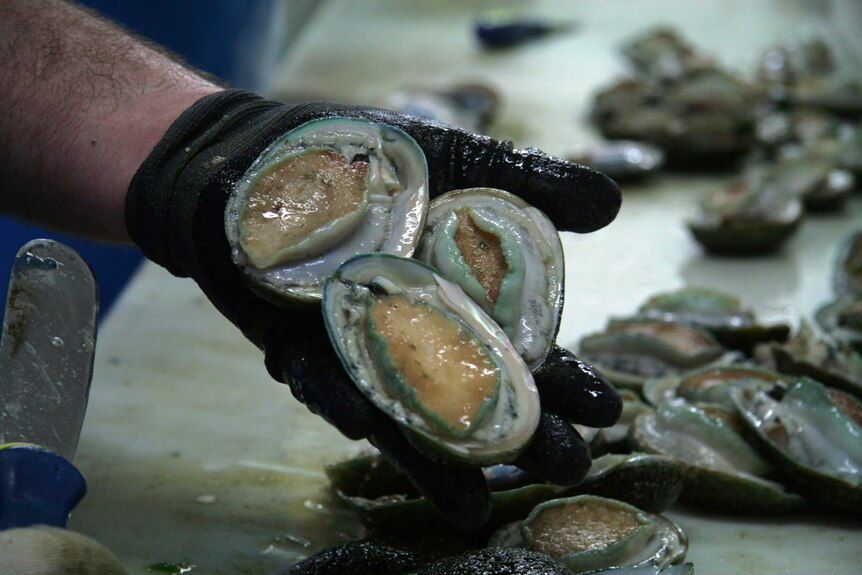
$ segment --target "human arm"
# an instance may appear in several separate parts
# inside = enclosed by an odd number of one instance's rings
[[[415,451],[394,421],[386,417],[364,397],[346,375],[328,339],[319,306],[301,312],[285,301],[273,305],[271,297],[264,297],[233,259],[225,224],[228,200],[246,176],[247,171],[271,144],[294,129],[322,119],[351,118],[396,127],[412,137],[426,156],[431,196],[453,189],[487,186],[504,187],[546,212],[559,229],[586,232],[602,227],[614,219],[621,200],[618,187],[605,176],[534,150],[515,150],[512,145],[439,124],[376,109],[320,103],[287,106],[241,91],[228,91],[202,99],[180,117],[137,173],[129,192],[128,213],[131,235],[150,258],[178,275],[192,277],[220,311],[265,353],[267,366],[274,379],[287,383],[296,397],[352,439],[367,437],[397,464],[449,519],[463,527],[477,527],[488,513],[488,495],[479,466],[454,466],[430,459]],[[544,409],[540,430],[517,463],[557,483],[578,483],[589,467],[589,452],[567,421],[596,426],[612,425],[622,408],[617,394],[601,377],[569,354],[555,353],[552,360],[559,369],[535,374]]]
[[[158,49],[128,35],[117,26],[78,7],[59,0],[0,1],[0,119],[0,211],[65,231],[109,241],[129,242],[124,220],[126,191],[134,173],[179,114],[203,96],[222,90],[215,83],[184,67]]]
[[[367,437],[401,466],[430,498],[461,526],[475,526],[487,509],[487,494],[479,468],[455,468],[420,455],[408,444],[395,422],[385,417],[358,392],[335,359],[322,328],[320,313],[287,312],[258,297],[232,262],[223,221],[226,196],[251,163],[272,142],[288,130],[308,120],[339,115],[364,118],[400,127],[416,139],[428,159],[432,195],[459,187],[482,185],[506,188],[552,214],[559,228],[584,232],[600,228],[612,220],[619,206],[619,190],[606,177],[533,150],[517,150],[510,144],[384,111],[317,103],[290,107],[242,92],[227,91],[148,52],[146,58],[135,60],[147,70],[125,75],[133,90],[112,101],[112,85],[86,78],[100,87],[76,92],[82,84],[73,81],[71,90],[85,101],[57,116],[66,124],[46,121],[57,104],[48,102],[40,114],[29,116],[36,139],[65,135],[60,145],[9,146],[10,166],[36,158],[39,162],[17,173],[20,193],[39,188],[17,212],[58,225],[71,222],[72,230],[120,240],[127,232],[150,258],[178,275],[193,277],[216,307],[266,354],[267,366],[275,379],[288,383],[295,396],[351,438]],[[565,422],[573,415],[569,412],[545,418],[533,446],[518,462],[560,482],[578,481],[590,462],[584,445]],[[618,403],[596,375],[569,361],[571,377],[587,374],[586,382],[569,377],[566,392],[600,386],[605,400],[583,398],[607,422],[618,415]],[[136,172],[126,204],[126,219],[117,216],[118,199],[125,198],[132,172]],[[99,72],[100,66],[83,53],[78,55],[88,63],[80,73]],[[107,135],[105,145],[85,136],[89,131]],[[56,87],[40,92],[38,97],[62,94]],[[85,147],[95,141],[100,153],[90,153]],[[5,129],[25,130],[26,120]],[[19,112],[27,97],[18,95]],[[23,20],[19,25],[33,25],[33,20]],[[62,35],[63,25],[51,29]],[[61,11],[65,5],[48,3]]]

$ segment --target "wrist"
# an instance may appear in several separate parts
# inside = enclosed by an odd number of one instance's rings
[[[201,81],[178,89],[174,88],[144,93],[115,108],[108,114],[94,123],[97,128],[93,138],[78,143],[78,147],[86,157],[80,159],[85,169],[96,168],[91,176],[94,180],[96,190],[101,190],[104,197],[98,201],[107,207],[104,214],[111,216],[103,222],[107,227],[104,234],[117,241],[130,241],[125,220],[126,195],[134,175],[174,122],[199,99],[222,90],[216,85]]]

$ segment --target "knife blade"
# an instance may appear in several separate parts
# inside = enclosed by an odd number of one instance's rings
[[[84,479],[72,464],[89,397],[98,319],[98,290],[90,266],[71,248],[55,241],[39,239],[26,243],[15,257],[11,271],[0,343],[0,529],[42,523],[64,527],[69,513],[86,491]]]

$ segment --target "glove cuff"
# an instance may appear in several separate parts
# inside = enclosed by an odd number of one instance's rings
[[[259,96],[240,90],[228,90],[203,97],[184,112],[176,119],[133,177],[127,193],[125,211],[126,225],[131,238],[149,259],[163,266],[176,276],[185,277],[191,274],[175,257],[176,236],[178,232],[175,211],[171,209],[179,194],[183,196],[181,201],[188,203],[188,195],[195,195],[200,191],[193,189],[180,189],[179,181],[189,163],[227,127],[235,122],[233,111],[250,103],[262,101]]]

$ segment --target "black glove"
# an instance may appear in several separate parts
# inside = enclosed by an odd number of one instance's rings
[[[454,128],[382,110],[325,104],[288,106],[241,91],[227,91],[204,97],[178,118],[133,178],[127,198],[126,220],[130,235],[147,257],[180,277],[192,277],[217,308],[265,353],[267,368],[274,379],[288,383],[295,397],[352,439],[367,438],[394,461],[451,522],[466,529],[481,525],[489,510],[489,493],[480,469],[448,465],[427,459],[412,447],[396,425],[360,393],[341,366],[329,342],[319,310],[289,312],[269,304],[250,290],[239,268],[233,263],[224,225],[225,204],[234,185],[267,146],[288,131],[312,119],[337,116],[356,117],[395,126],[413,137],[426,155],[432,197],[453,189],[494,186],[518,195],[547,214],[560,230],[587,232],[601,228],[614,219],[622,199],[615,183],[601,174],[533,150],[514,150],[511,145]],[[536,376],[543,404],[555,407],[544,412],[533,442],[517,463],[558,483],[580,482],[589,467],[589,453],[583,441],[566,421],[602,426],[614,424],[621,410],[619,396],[600,376],[562,350],[555,350]]]

